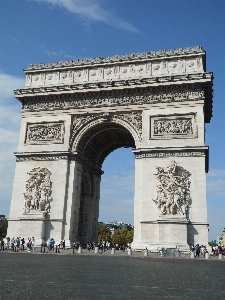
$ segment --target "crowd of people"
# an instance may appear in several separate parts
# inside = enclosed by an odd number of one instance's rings
[[[205,253],[207,253],[209,252],[206,247],[207,246],[197,244],[196,246],[192,246],[191,251],[194,252],[194,255],[196,258],[201,256],[205,257]],[[214,246],[211,248],[211,252],[210,254],[214,256],[216,256],[220,254],[224,255],[225,257],[225,247],[223,246]]]
[[[30,252],[34,252],[35,248],[35,237],[25,239],[20,237],[15,238],[11,238],[7,237],[7,238],[0,240],[0,251],[9,250],[14,252],[25,251]],[[106,250],[110,250],[113,248],[124,251],[130,246],[128,245],[122,245],[118,244],[114,245],[107,241],[103,241],[101,242],[90,242],[86,244],[74,243],[72,247],[74,250],[80,247],[88,251],[93,250],[97,247],[100,249],[100,253],[104,253]],[[61,240],[61,242],[56,244],[55,240],[53,238],[49,238],[46,243],[41,246],[47,247],[47,252],[54,252],[56,245],[60,249],[65,250],[65,240]],[[201,256],[205,257],[205,254],[209,252],[206,247],[207,246],[197,244],[196,246],[191,246],[191,250],[196,258]],[[221,254],[225,257],[225,246],[212,246],[210,255],[217,256]]]
[[[0,250],[3,251],[6,249],[14,252],[25,251],[29,252],[33,251],[34,253],[35,241],[34,237],[30,238],[28,236],[27,243],[24,238],[19,237],[15,238],[16,237],[11,238],[11,240],[8,236],[5,240],[3,239],[1,240],[0,245]]]

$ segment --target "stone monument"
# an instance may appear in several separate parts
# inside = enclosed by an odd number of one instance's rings
[[[79,242],[84,243],[97,240],[98,221],[102,165],[106,157],[113,151],[121,147],[131,147],[135,157],[134,235],[133,248],[156,250],[159,247],[179,247],[185,250],[195,243],[206,244],[208,240],[207,207],[206,200],[206,173],[208,169],[208,148],[205,144],[205,123],[210,122],[212,111],[212,73],[206,72],[206,52],[200,47],[108,57],[31,65],[24,71],[26,75],[25,88],[14,90],[15,97],[22,103],[22,117],[18,151],[15,155],[17,159],[9,219],[8,236],[35,236],[37,243],[45,242],[49,237],[59,240],[65,240],[67,245]]]

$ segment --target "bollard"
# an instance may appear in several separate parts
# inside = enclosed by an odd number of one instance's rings
[[[55,253],[57,253],[57,244],[55,248]]]
[[[111,250],[111,254],[115,254],[115,248],[112,248]]]
[[[130,248],[128,248],[128,255],[132,255],[132,249]]]
[[[60,253],[60,245],[58,245],[58,253]]]
[[[162,248],[161,252],[161,256],[164,256],[164,250]]]
[[[44,244],[44,251],[43,251],[45,254],[45,248],[46,246]]]
[[[144,251],[144,256],[148,256],[148,250],[146,248]]]
[[[223,259],[222,253],[219,254],[219,259]]]
[[[42,247],[43,245],[41,243],[41,248],[40,252],[42,252]]]
[[[78,254],[82,253],[82,247],[80,245],[78,249]]]
[[[191,252],[191,257],[192,259],[195,258],[195,253],[193,252]]]
[[[207,251],[205,254],[205,259],[209,259],[209,253]]]
[[[179,250],[175,253],[175,257],[179,258],[180,256],[180,251]]]
[[[95,254],[99,254],[99,247],[97,245],[95,248]]]

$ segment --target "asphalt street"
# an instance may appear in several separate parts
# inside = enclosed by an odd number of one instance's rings
[[[54,253],[41,253],[39,248],[34,253],[22,252],[16,253],[8,251],[0,252],[0,299],[58,299],[145,299],[212,299],[225,299],[225,259],[211,258],[208,261],[203,258],[190,259],[190,255],[183,256],[179,258],[171,257],[161,257],[154,253],[144,258],[143,253],[134,253],[129,257],[126,252],[118,251],[112,256],[109,250],[104,254],[95,254],[93,250],[90,253],[85,249],[81,255],[77,253],[73,254],[71,249],[62,251],[58,254]]]

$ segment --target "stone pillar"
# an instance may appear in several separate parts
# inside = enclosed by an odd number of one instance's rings
[[[99,247],[97,245],[95,248],[95,254],[98,254],[99,252]]]
[[[112,248],[111,250],[111,254],[115,254],[115,248]]]

